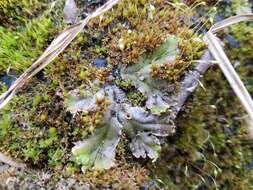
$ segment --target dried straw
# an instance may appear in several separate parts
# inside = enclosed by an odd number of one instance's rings
[[[245,21],[253,21],[253,14],[248,14],[246,15],[240,15],[232,17],[229,18],[217,23],[211,27],[211,28],[206,34],[204,38],[204,39],[208,46],[208,48],[213,56],[218,62],[218,64],[220,67],[231,86],[234,91],[238,97],[248,113],[252,121],[253,119],[253,102],[251,97],[243,83],[234,68],[230,61],[223,50],[219,39],[214,35],[218,32],[227,27],[240,22]]]

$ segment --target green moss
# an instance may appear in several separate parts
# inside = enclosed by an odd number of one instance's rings
[[[251,13],[250,4],[251,4],[250,1],[246,0],[231,0],[231,9],[233,13],[238,15],[242,14]]]
[[[136,90],[137,91],[132,91],[127,94],[127,97],[129,101],[130,101],[133,106],[142,106],[144,103],[146,99],[146,97],[140,92]]]
[[[42,101],[42,97],[40,95],[36,95],[33,100],[33,107],[34,107],[38,106],[41,101]]]
[[[159,161],[151,166],[153,171],[151,177],[159,184],[167,189],[252,189],[253,175],[253,169],[248,167],[252,160],[253,151],[252,146],[252,140],[248,140],[247,127],[244,120],[239,118],[244,117],[245,111],[242,107],[238,99],[236,98],[221,72],[214,69],[208,73],[205,77],[204,83],[205,91],[200,88],[188,104],[185,110],[177,120],[177,135],[174,137],[169,137],[166,147],[163,152]],[[241,48],[231,48],[227,43],[226,51],[232,62],[240,61],[240,65],[236,68],[250,93],[253,94],[252,85],[252,68],[249,63],[252,59],[252,28],[251,23],[241,23],[231,27],[227,32],[234,37],[240,44]],[[220,11],[228,17],[236,13],[236,10],[242,8],[245,1],[232,1],[232,9],[221,9]]]
[[[133,86],[132,87],[131,81],[117,80],[115,82],[120,88],[126,92],[127,98],[132,105],[135,106],[142,106],[145,102],[146,98],[144,94],[139,91]]]
[[[106,49],[106,53],[110,56],[110,63],[113,64],[123,63],[128,64],[132,64],[137,63],[140,57],[146,52],[150,52],[164,43],[168,36],[173,34],[185,40],[188,40],[194,37],[193,34],[189,37],[190,30],[188,25],[180,22],[180,16],[190,16],[193,14],[193,10],[189,8],[184,12],[180,11],[164,1],[159,0],[153,1],[148,0],[140,1],[134,1],[128,0],[119,2],[113,11],[109,11],[100,19],[96,19],[89,24],[89,29],[95,33],[101,33],[102,36],[106,32],[108,35],[101,39],[101,44],[103,49]],[[204,43],[192,43],[191,39],[187,44],[182,43],[182,56],[178,59],[184,59],[188,61],[196,51],[200,49],[195,45],[199,46]]]
[[[229,47],[229,43],[228,45],[229,49],[228,53],[230,58],[233,60],[238,60],[243,63],[247,60],[253,60],[252,50],[253,44],[253,33],[252,29],[253,25],[252,23],[243,22],[245,23],[240,23],[235,25],[231,27],[229,32],[231,36],[233,36],[238,43],[240,43],[240,47],[237,48]]]
[[[26,146],[23,153],[24,153],[24,155],[26,160],[31,159],[33,162],[37,162],[39,159],[40,153],[41,153],[38,147],[37,146],[37,142],[32,141],[28,141],[26,144]]]
[[[49,37],[53,30],[53,24],[50,18],[42,17],[40,18],[36,18],[26,23],[25,27],[21,28],[14,32],[4,27],[0,27],[0,72],[6,71],[8,69],[14,70],[20,72],[25,70],[41,53],[46,44]]]
[[[47,7],[47,4],[51,1],[47,0],[1,0],[0,5],[0,19],[1,23],[5,26],[16,25],[18,25],[26,23],[26,21],[32,17],[36,16],[39,12]]]
[[[58,149],[50,151],[48,154],[49,158],[48,165],[49,163],[49,167],[56,168],[54,167],[58,167],[62,165],[62,160],[61,160],[63,156],[64,152],[64,151],[59,148]]]
[[[220,71],[215,70],[208,73],[203,84],[207,91],[199,88],[196,93],[180,116],[177,120],[177,136],[169,137],[168,141],[159,161],[151,166],[153,172],[151,177],[167,189],[180,189],[184,188],[195,189],[201,188],[214,189],[251,189],[253,170],[247,168],[248,164],[252,161],[253,151],[252,146],[252,142],[248,140],[247,133],[247,129],[243,120],[237,118],[242,117],[245,112],[238,100],[235,96],[230,96],[231,92],[229,86],[222,76]]]
[[[1,116],[0,125],[0,140],[3,140],[7,134],[10,126],[11,124],[11,118],[9,114],[5,114]]]

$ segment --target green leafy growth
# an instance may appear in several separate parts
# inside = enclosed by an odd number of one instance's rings
[[[231,7],[232,11],[238,15],[245,14],[251,14],[252,12],[250,4],[250,1],[246,0],[231,0]]]
[[[1,119],[0,122],[0,140],[1,140],[7,135],[9,127],[10,127],[11,123],[11,118],[9,114],[4,114]]]
[[[30,140],[30,142],[29,140],[26,144],[26,148],[24,150],[24,155],[27,160],[30,159],[34,162],[36,162],[38,159],[39,161],[39,159],[41,152],[37,146],[36,143]]]
[[[73,147],[72,152],[74,156],[77,163],[81,165],[82,165],[82,170],[84,171],[88,168],[92,167],[96,170],[108,169],[114,165],[115,149],[118,143],[119,143],[121,130],[119,126],[118,122],[116,119],[112,118],[110,122],[105,126],[96,130],[94,134],[89,138],[81,142],[77,143],[75,147]]]
[[[5,26],[9,25],[9,24],[13,25],[17,25],[25,23],[28,19],[34,16],[37,16],[40,11],[44,10],[47,6],[50,0],[1,0],[0,3],[0,22]]]
[[[152,67],[157,66],[167,63],[172,63],[176,58],[178,50],[178,38],[175,36],[170,36],[165,42],[165,43],[156,49],[153,53],[145,55],[137,64],[122,69],[122,73],[121,75],[122,79],[126,81],[130,81],[132,85],[136,87],[140,92],[144,94],[148,100],[146,106],[148,109],[153,110],[153,113],[157,113],[158,115],[162,113],[168,109],[168,105],[163,101],[161,97],[163,95],[161,91],[162,87],[161,86],[168,82],[151,77]]]
[[[137,64],[131,66],[123,70],[125,74],[130,74],[137,73],[134,75],[140,76],[138,77],[143,76],[140,74],[145,74],[151,68],[152,64],[159,65],[163,64],[164,63],[170,59],[169,61],[172,61],[176,59],[178,48],[178,38],[175,36],[170,36],[165,42],[164,44],[163,44],[152,52],[152,53],[144,55]],[[145,76],[147,75],[142,75]]]
[[[43,98],[42,96],[38,95],[36,95],[33,99],[33,106],[34,108],[38,106],[39,105]]]
[[[124,68],[121,73],[122,81],[116,81],[116,84],[126,91],[130,91],[126,94],[116,86],[110,85],[106,86],[97,92],[93,97],[81,98],[82,99],[73,97],[69,100],[65,102],[68,111],[75,115],[78,111],[85,112],[89,112],[93,110],[98,106],[96,103],[98,99],[107,97],[111,102],[110,106],[103,115],[106,121],[106,126],[99,129],[88,139],[76,145],[72,151],[77,163],[83,166],[83,170],[93,166],[96,170],[107,169],[114,165],[114,152],[120,138],[121,128],[123,129],[127,136],[131,138],[130,148],[134,156],[138,158],[145,158],[149,157],[153,160],[157,159],[161,149],[158,137],[164,137],[174,132],[174,125],[164,113],[168,113],[169,105],[163,99],[161,89],[156,80],[151,77],[151,70],[152,66],[174,61],[176,59],[178,48],[177,49],[178,39],[174,36],[170,36],[163,45],[158,48],[151,54],[145,55],[138,64]],[[131,98],[140,99],[130,105],[126,100]],[[133,95],[131,92],[132,88],[138,89]],[[139,103],[143,104],[147,108],[138,107]]]
[[[62,150],[59,148],[55,150],[52,150],[48,153],[50,158],[49,160],[49,164],[51,167],[55,167],[61,164],[61,160],[64,153],[63,150]]]
[[[165,43],[161,45],[161,46],[154,50],[154,51],[149,59],[154,60],[158,60],[160,61],[165,59],[169,57],[176,57],[178,49],[178,38],[175,36],[170,36],[165,42]]]
[[[56,128],[51,127],[48,131],[48,137],[45,139],[40,140],[39,143],[40,148],[47,148],[53,145],[53,143],[57,141],[58,139],[57,131]]]
[[[165,107],[153,106],[150,110],[152,114],[156,115],[160,115],[167,112],[168,108],[167,110],[167,107]]]
[[[11,31],[6,28],[0,26],[0,72],[6,71],[9,68],[13,69],[20,72],[24,71],[27,67],[31,65],[33,60],[38,57],[41,53],[46,44],[49,37],[52,32],[52,23],[51,19],[44,17],[36,18],[26,23],[25,27],[21,28],[15,32]]]
[[[174,133],[174,125],[166,118],[161,117],[148,112],[144,109],[140,107],[126,107],[126,112],[120,112],[118,116],[119,120],[123,127],[124,131],[132,140],[129,145],[131,150],[133,154],[136,158],[149,158],[155,161],[158,157],[161,150],[160,141],[158,137],[163,137],[168,135]]]

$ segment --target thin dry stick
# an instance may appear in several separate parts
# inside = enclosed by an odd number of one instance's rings
[[[94,12],[90,14],[83,20],[79,23],[69,27],[61,33],[56,38],[39,58],[23,73],[7,91],[0,96],[0,109],[2,109],[12,98],[17,92],[29,79],[35,75],[45,67],[59,55],[74,39],[82,30],[88,23],[90,20],[96,17],[101,15],[110,9],[121,0],[109,0],[109,1],[99,8]]]
[[[249,115],[252,120],[253,120],[253,101],[251,97],[243,83],[238,75],[234,69],[231,63],[223,50],[218,38],[215,35],[215,33],[233,24],[235,24],[242,21],[253,21],[253,14],[248,14],[246,15],[242,15],[231,17],[220,22],[212,26],[210,30],[206,34],[204,39],[207,44],[210,51],[215,59],[217,60],[220,67],[227,79],[236,94],[239,98]]]

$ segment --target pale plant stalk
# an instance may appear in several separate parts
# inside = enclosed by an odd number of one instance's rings
[[[253,121],[253,101],[250,95],[233,66],[223,50],[218,38],[215,35],[216,33],[229,26],[243,21],[253,21],[253,14],[249,14],[245,15],[240,15],[232,17],[229,18],[217,23],[211,27],[211,28],[206,34],[204,39],[207,44],[209,49],[213,56],[218,62],[218,64],[230,84],[230,85],[240,100],[242,104],[246,110],[251,120]],[[253,126],[249,127],[253,128]],[[252,125],[252,121],[251,124]]]

